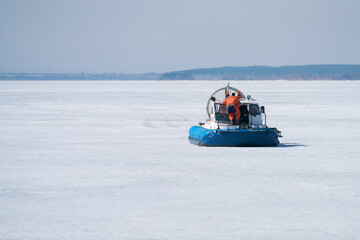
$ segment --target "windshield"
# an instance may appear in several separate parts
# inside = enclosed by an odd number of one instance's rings
[[[215,110],[215,120],[219,121],[220,122],[228,122],[229,120],[228,113],[227,115],[226,105],[221,103],[216,103],[214,104]]]
[[[249,110],[250,114],[255,116],[257,115],[261,115],[260,109],[258,105],[252,104],[249,106]]]
[[[226,110],[226,106],[225,104],[217,103],[215,105],[215,112],[218,113],[227,113]]]

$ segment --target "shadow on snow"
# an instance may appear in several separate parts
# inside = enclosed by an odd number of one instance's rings
[[[287,148],[292,147],[303,147],[308,145],[305,145],[297,143],[280,143],[277,147]]]

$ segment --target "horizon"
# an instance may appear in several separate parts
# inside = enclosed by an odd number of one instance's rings
[[[174,72],[191,71],[196,70],[207,69],[211,69],[232,68],[241,68],[262,67],[269,67],[273,68],[290,67],[297,67],[318,66],[360,66],[360,64],[305,64],[303,65],[282,65],[278,66],[262,65],[240,66],[223,66],[217,67],[197,68],[193,68],[163,72],[156,72],[134,73],[130,73],[102,72],[97,73],[79,72],[71,72],[73,73],[67,72],[0,72],[0,75],[9,74],[41,74],[45,75],[50,74],[55,74],[53,75],[60,74],[79,75],[83,74],[92,75],[111,74],[122,75],[136,75],[159,74],[164,74]]]

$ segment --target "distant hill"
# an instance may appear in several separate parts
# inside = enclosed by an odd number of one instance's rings
[[[279,67],[261,66],[235,67],[204,68],[179,71],[174,71],[166,73],[127,74],[108,73],[98,74],[93,74],[81,73],[77,74],[61,73],[0,73],[0,80],[271,80],[275,79],[292,80],[360,80],[360,65],[303,65],[301,66],[283,66]]]
[[[263,80],[267,79],[271,80],[273,79],[296,80],[323,80],[327,79],[332,80],[360,80],[360,65],[301,65],[299,66],[282,66],[278,67],[262,66],[236,67],[203,68],[169,72],[162,75],[160,79],[169,80],[242,80]]]

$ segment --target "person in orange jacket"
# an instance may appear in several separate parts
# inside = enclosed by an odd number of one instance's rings
[[[241,91],[238,91],[237,97],[239,100],[238,111],[239,109],[239,120],[241,116],[241,111],[240,110],[241,104],[240,99],[242,98],[242,94]]]
[[[232,93],[232,96],[229,97],[223,101],[224,105],[225,103],[228,111],[228,115],[232,125],[233,123],[234,125],[234,117],[236,120],[236,122],[238,122],[240,118],[240,112],[239,108],[240,106],[240,102],[236,96],[235,97],[235,93]]]

